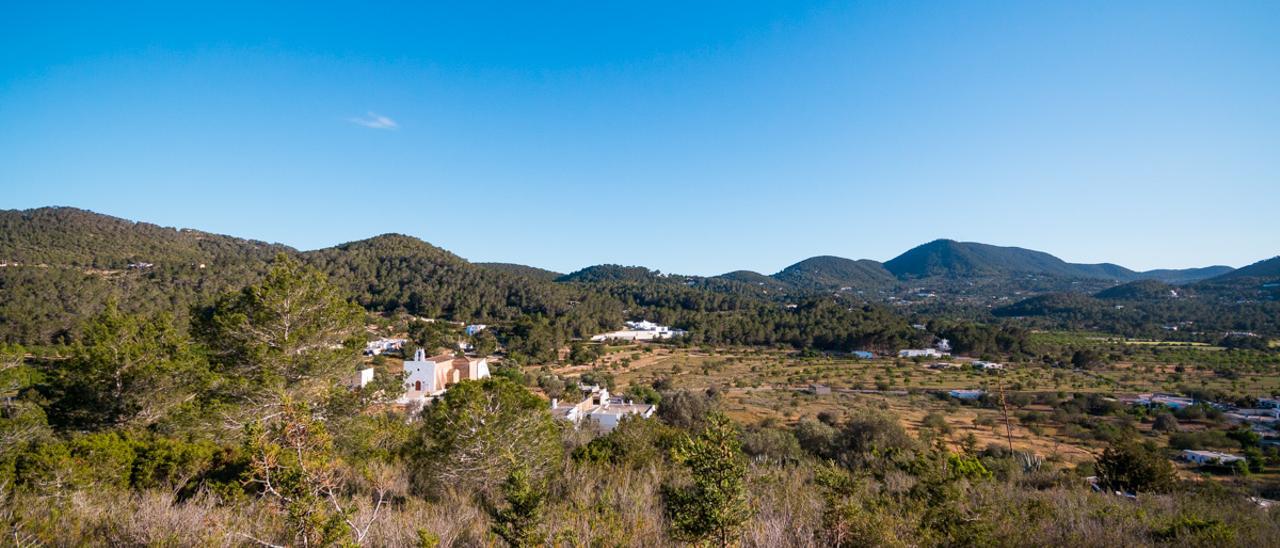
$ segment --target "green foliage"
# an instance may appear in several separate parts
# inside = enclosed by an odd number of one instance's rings
[[[497,339],[491,330],[487,329],[480,331],[471,337],[471,344],[474,349],[474,353],[479,356],[487,356],[493,354],[497,349],[499,344]]]
[[[358,347],[363,341],[360,309],[347,301],[339,290],[327,282],[323,274],[281,254],[262,282],[221,298],[216,304],[203,312],[197,325],[200,338],[210,350],[215,369],[223,378],[218,390],[225,399],[236,401],[277,401],[285,395],[299,401],[316,401],[353,372],[358,359]]]
[[[342,487],[341,464],[335,453],[332,440],[322,423],[316,421],[307,407],[287,399],[282,404],[281,416],[269,424],[253,423],[248,428],[245,451],[252,456],[250,479],[283,511],[293,542],[303,546],[347,543],[356,539],[356,532],[350,520],[354,510],[342,507],[337,498]]]
[[[1231,527],[1216,519],[1204,519],[1196,516],[1182,515],[1166,526],[1153,531],[1152,536],[1156,541],[1174,544],[1185,545],[1223,546],[1232,544],[1236,538],[1236,533]]]
[[[588,345],[576,340],[570,347],[570,352],[568,358],[571,365],[583,365],[592,363],[602,355],[600,345]]]
[[[693,542],[710,542],[724,547],[736,542],[739,529],[751,517],[751,509],[747,502],[745,489],[746,463],[741,451],[738,431],[724,415],[714,414],[708,419],[706,428],[696,437],[685,436],[671,452],[674,462],[685,465],[691,475],[691,485],[684,487],[665,486],[663,493],[672,535],[676,538]]]
[[[36,379],[36,372],[24,363],[25,349],[19,346],[0,343],[0,469],[5,471],[0,477],[0,481],[7,480],[17,451],[31,441],[48,434],[47,418],[43,408],[36,402],[28,399],[32,391],[30,390]]]
[[[639,384],[633,384],[627,389],[626,396],[637,402],[656,405],[662,403],[662,396],[657,390],[650,386]]]
[[[572,456],[575,461],[602,464],[628,466],[635,469],[640,469],[661,464],[680,438],[681,431],[656,420],[630,415],[622,418],[614,429],[607,433],[574,450]]]
[[[892,516],[876,507],[876,501],[865,496],[865,486],[845,469],[829,464],[817,465],[814,474],[814,482],[822,493],[823,507],[819,539],[824,545],[840,548],[867,546],[907,546],[907,542],[899,538],[896,530],[900,526]]]
[[[490,377],[479,381],[463,381],[451,387],[445,394],[423,410],[420,427],[409,443],[407,456],[418,492],[430,493],[444,486],[460,489],[479,489],[490,491],[519,463],[537,478],[544,473],[563,455],[560,437],[561,424],[550,415],[546,401],[506,379]]]
[[[760,427],[744,431],[742,438],[743,451],[755,461],[782,464],[787,463],[794,464],[799,462],[804,456],[804,451],[795,435],[790,430],[777,428]]]
[[[658,408],[657,415],[661,420],[672,426],[683,429],[696,431],[703,428],[708,417],[718,410],[718,400],[713,394],[703,391],[673,391],[662,394],[663,404]]]
[[[547,495],[545,486],[532,478],[528,469],[518,466],[511,470],[501,488],[504,501],[502,505],[488,504],[486,508],[493,522],[492,531],[512,547],[523,548],[543,545],[545,541],[540,531],[544,501]]]
[[[1175,433],[1179,431],[1179,424],[1177,419],[1173,414],[1167,413],[1163,413],[1156,415],[1152,429],[1160,432]]]
[[[1147,446],[1131,442],[1122,442],[1110,445],[1097,461],[1095,467],[1100,485],[1107,489],[1133,493],[1152,492],[1166,492],[1172,490],[1177,481],[1174,468],[1167,458]]]
[[[462,328],[452,323],[440,321],[428,321],[413,320],[408,325],[408,333],[412,341],[417,345],[426,350],[427,354],[434,354],[440,349],[447,349],[450,353],[457,350],[457,342],[462,339],[463,333]]]
[[[853,469],[869,466],[883,467],[895,462],[910,460],[919,446],[895,418],[877,412],[858,412],[837,427],[821,422],[809,420],[803,421],[796,427],[796,435],[802,447],[819,458],[831,460]]]
[[[190,406],[194,397],[212,381],[207,365],[192,347],[185,333],[174,324],[172,318],[165,314],[152,317],[123,313],[110,301],[105,310],[93,318],[84,329],[83,342],[75,346],[68,364],[57,371],[59,375],[55,380],[53,414],[56,421],[64,428],[92,430],[109,427],[142,427],[154,425],[166,419],[181,406]]]

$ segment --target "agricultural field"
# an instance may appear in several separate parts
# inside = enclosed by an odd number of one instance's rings
[[[1114,339],[1058,335],[1075,343],[1094,341],[1090,348],[1103,356],[1102,363],[1083,369],[1031,360],[1004,362],[1004,370],[982,371],[972,367],[972,359],[960,357],[928,360],[889,358],[863,359],[832,355],[804,356],[792,351],[754,348],[686,348],[654,344],[618,345],[600,348],[603,356],[593,364],[540,369],[566,378],[587,373],[611,375],[615,393],[636,393],[633,388],[659,386],[665,389],[715,391],[725,412],[743,425],[789,425],[824,416],[840,417],[866,409],[884,411],[897,418],[913,435],[925,434],[957,450],[1000,446],[1034,454],[1053,462],[1089,468],[1119,431],[1130,429],[1173,453],[1191,440],[1234,427],[1221,418],[1182,413],[1177,431],[1153,428],[1157,416],[1168,413],[1124,404],[1121,399],[1143,393],[1162,392],[1181,393],[1192,389],[1244,398],[1266,396],[1280,391],[1280,366],[1253,355],[1261,363],[1228,363],[1229,352],[1212,346],[1164,347],[1136,344],[1137,351],[1119,352],[1128,342]],[[980,401],[963,401],[947,395],[950,390],[983,390],[988,395]],[[1273,473],[1254,474],[1252,481],[1274,481]],[[1006,406],[999,404],[1002,387]],[[1184,475],[1197,475],[1184,467]]]

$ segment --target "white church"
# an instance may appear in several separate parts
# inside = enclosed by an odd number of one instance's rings
[[[450,386],[464,380],[476,380],[486,378],[490,376],[486,358],[458,357],[451,354],[445,354],[427,358],[423,349],[418,349],[415,353],[413,360],[404,361],[405,383],[406,391],[396,402],[402,404],[417,402],[424,403],[441,394]]]

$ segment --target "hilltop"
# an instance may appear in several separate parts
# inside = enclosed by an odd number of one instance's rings
[[[894,277],[881,263],[870,260],[853,260],[832,256],[817,256],[792,264],[773,276],[773,279],[804,289],[833,288],[847,287],[854,288],[874,288],[890,286],[897,281]]]
[[[1280,278],[1280,256],[1269,259],[1263,260],[1230,272],[1224,273],[1213,278],[1214,281],[1232,280],[1244,278]]]

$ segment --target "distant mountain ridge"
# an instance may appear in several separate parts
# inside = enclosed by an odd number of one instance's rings
[[[770,276],[743,270],[722,274],[719,278],[760,285],[782,284],[789,287],[806,290],[833,290],[842,288],[878,289],[915,281],[944,280],[970,280],[1043,276],[1067,279],[1099,280],[1118,284],[1140,280],[1154,280],[1166,283],[1185,284],[1221,276],[1234,271],[1230,266],[1217,266],[1183,269],[1162,269],[1139,272],[1111,263],[1089,264],[1069,263],[1048,253],[1020,248],[940,239],[916,247],[884,263],[866,259],[856,260],[832,256],[816,256],[797,262]],[[1259,266],[1258,272],[1267,272],[1269,267]]]
[[[1280,301],[1274,278],[1280,278],[1280,256],[1236,270],[1221,266],[1137,272],[1112,264],[1070,264],[1045,252],[940,239],[918,246],[887,262],[820,256],[802,260],[772,275],[740,270],[713,277],[670,275],[639,266],[595,265],[564,275],[527,266],[501,263],[472,263],[448,251],[404,234],[387,234],[312,251],[300,251],[284,245],[132,221],[75,208],[51,207],[0,212],[0,337],[15,341],[73,340],[77,324],[113,298],[128,298],[121,304],[133,310],[172,310],[181,315],[211,298],[259,280],[275,256],[282,253],[315,266],[368,309],[461,320],[507,320],[526,314],[555,315],[582,305],[584,297],[608,292],[670,303],[704,291],[705,303],[731,307],[755,298],[777,307],[848,288],[854,291],[835,299],[891,302],[896,306],[921,306],[935,314],[952,304],[1007,302],[1048,293],[1072,293],[1075,297],[1047,296],[1001,311],[1008,315],[1073,314],[1082,309],[1096,316],[1115,316],[1102,301],[1163,303],[1182,308],[1210,302],[1232,305]],[[1189,298],[1163,298],[1183,291]]]

